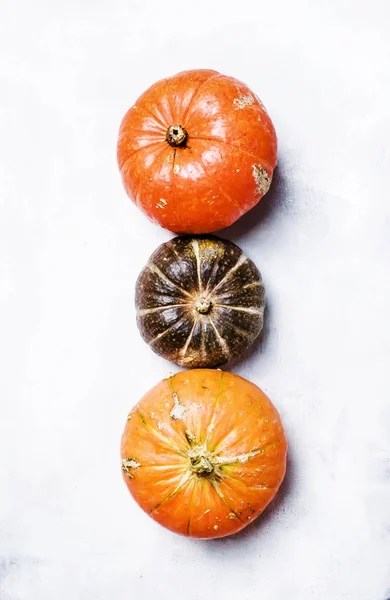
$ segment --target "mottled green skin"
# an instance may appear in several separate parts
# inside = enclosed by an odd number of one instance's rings
[[[161,245],[153,254],[137,280],[135,298],[137,313],[137,324],[143,338],[157,354],[182,366],[193,368],[216,367],[241,354],[251,345],[262,329],[265,300],[261,275],[253,262],[232,242],[209,236],[179,236]],[[199,299],[206,303],[205,313],[199,312]]]

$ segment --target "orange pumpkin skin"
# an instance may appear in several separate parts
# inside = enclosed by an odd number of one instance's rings
[[[126,192],[151,220],[176,233],[209,233],[228,226],[253,207],[269,189],[277,158],[277,141],[273,124],[260,100],[246,85],[235,79],[211,70],[190,70],[160,81],[151,86],[127,112],[121,124],[117,149],[118,162]]]
[[[126,485],[140,507],[163,526],[181,535],[199,538],[217,538],[236,533],[254,520],[273,499],[285,475],[287,444],[279,414],[268,398],[257,386],[234,374],[210,369],[200,369],[179,373],[160,382],[145,395],[129,414],[121,442],[122,472]]]

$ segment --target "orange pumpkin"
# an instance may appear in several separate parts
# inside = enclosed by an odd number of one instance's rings
[[[141,508],[162,525],[179,534],[200,538],[216,538],[236,533],[254,520],[274,498],[285,474],[287,445],[279,414],[268,398],[257,386],[234,374],[211,369],[200,369],[180,373],[162,381],[149,391],[129,414],[121,442],[122,473],[129,490]]]
[[[120,128],[117,155],[124,186],[128,194],[149,218],[165,228],[178,233],[209,233],[228,226],[253,207],[269,189],[276,162],[277,140],[273,124],[260,100],[246,85],[235,79],[211,70],[194,70],[183,72],[154,84],[141,96],[125,115]]]

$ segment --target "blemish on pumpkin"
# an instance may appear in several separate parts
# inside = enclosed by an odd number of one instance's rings
[[[187,430],[185,430],[185,436],[189,444],[192,445],[196,439],[194,434]]]
[[[129,478],[133,478],[134,474],[132,473],[132,469],[137,469],[142,465],[132,458],[128,458],[126,459],[122,459],[121,464],[122,469],[126,474]]]
[[[156,204],[156,208],[165,208],[165,207],[167,204],[167,200],[163,198],[160,198],[159,202]]]
[[[252,458],[260,454],[264,454],[267,450],[276,446],[280,441],[276,441],[260,448],[255,449],[247,453],[241,454],[242,455],[224,457],[220,456],[216,456],[214,459],[215,464],[219,466],[220,469],[222,469],[224,465],[231,465],[237,463],[245,464]]]
[[[215,529],[217,532],[218,528],[218,525],[214,525],[213,529],[214,527],[214,531]]]
[[[187,409],[185,406],[180,403],[178,396],[176,392],[173,392],[172,395],[174,401],[174,405],[172,411],[171,409],[170,417],[175,420],[183,420],[183,417]]]
[[[233,103],[237,108],[242,109],[247,106],[254,104],[254,100],[253,96],[249,95],[242,95],[237,98],[234,99]]]
[[[138,415],[140,419],[144,425],[148,425],[147,424],[145,417],[140,413],[138,413]]]
[[[263,195],[267,193],[270,187],[271,183],[271,178],[265,169],[260,165],[255,165],[251,168],[253,168],[253,176],[255,180],[257,193]]]

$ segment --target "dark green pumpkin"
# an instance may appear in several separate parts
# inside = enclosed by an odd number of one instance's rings
[[[253,342],[262,329],[265,300],[263,283],[259,271],[253,262],[243,254],[240,248],[231,242],[212,236],[179,236],[161,245],[153,254],[137,280],[136,291],[137,324],[143,338],[157,354],[182,366],[193,368],[215,367],[225,363],[244,352]]]

